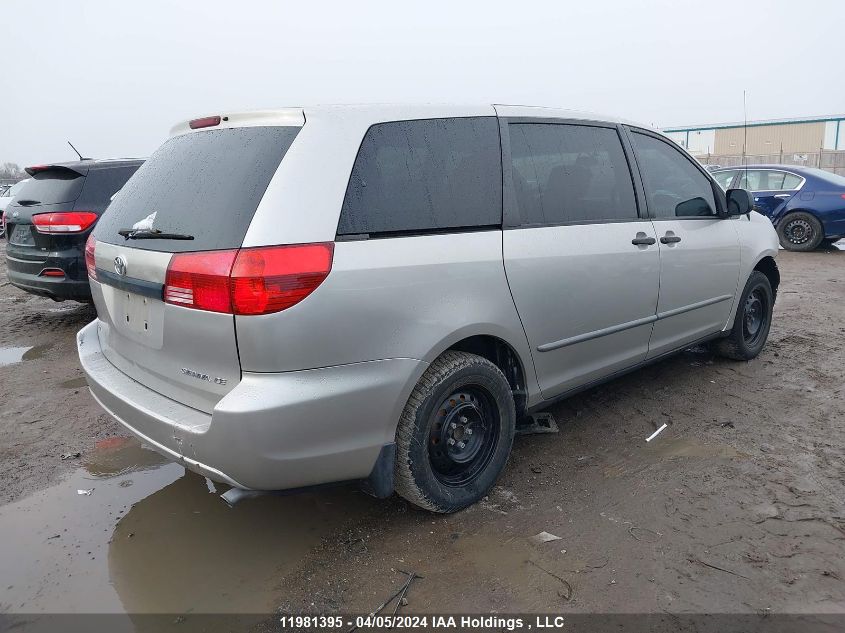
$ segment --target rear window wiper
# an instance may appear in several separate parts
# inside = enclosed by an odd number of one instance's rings
[[[195,236],[184,234],[163,232],[159,230],[145,229],[122,229],[117,233],[126,239],[153,239],[176,240],[193,240]]]

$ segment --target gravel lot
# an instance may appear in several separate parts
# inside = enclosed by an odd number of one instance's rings
[[[573,398],[553,408],[561,433],[518,439],[507,470],[486,502],[456,515],[441,518],[414,510],[398,499],[380,502],[347,488],[290,497],[261,497],[228,509],[201,479],[123,439],[121,428],[98,408],[85,387],[75,353],[75,332],[95,316],[89,307],[36,298],[4,284],[0,289],[0,359],[17,361],[0,367],[0,519],[1,539],[14,555],[14,571],[0,572],[0,614],[49,610],[188,612],[216,611],[369,612],[403,584],[403,569],[424,576],[410,587],[406,612],[832,613],[845,613],[845,374],[842,342],[845,332],[845,253],[834,248],[809,254],[780,253],[782,280],[769,342],[759,358],[744,364],[712,357],[705,349],[693,350]],[[543,530],[561,538],[538,545],[529,539]],[[644,439],[665,422],[671,426],[648,445]]]

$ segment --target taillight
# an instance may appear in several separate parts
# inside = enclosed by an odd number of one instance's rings
[[[286,309],[301,301],[310,294],[325,280],[331,269],[334,244],[329,243],[243,249],[239,251],[232,270],[232,302],[235,313],[244,315],[273,313]]]
[[[43,213],[32,215],[32,222],[38,232],[50,234],[62,234],[83,232],[92,226],[98,218],[96,213],[85,211],[76,211],[72,212],[63,212]]]
[[[241,315],[259,315],[281,311],[298,303],[311,294],[325,279],[331,270],[334,243],[248,248],[237,250],[174,254],[172,258],[166,276],[164,295],[165,302],[190,308]]]
[[[164,295],[164,302],[209,311],[231,313],[230,284],[230,274],[237,250],[194,253],[181,253],[173,255],[166,273]]]
[[[96,241],[92,232],[89,236],[86,242],[85,249],[85,259],[87,271],[90,278],[97,281],[96,265],[95,262],[95,247]]]

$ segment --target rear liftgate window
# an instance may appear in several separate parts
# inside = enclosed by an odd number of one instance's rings
[[[372,126],[365,136],[355,162],[343,205],[337,232],[339,236],[377,236],[407,235],[500,227],[502,210],[501,187],[501,164],[498,125],[495,117],[476,117],[389,122]]]
[[[16,197],[16,201],[21,201],[43,205],[66,203],[72,203],[78,198],[85,182],[85,176],[69,169],[61,168],[53,168],[35,173],[30,180],[24,183]]]
[[[95,229],[96,240],[165,252],[182,252],[227,249],[240,247],[258,205],[272,177],[300,129],[296,127],[242,127],[189,133],[167,140],[144,164],[117,195]],[[131,228],[154,229],[166,233],[194,236],[192,240],[126,240],[117,232]]]

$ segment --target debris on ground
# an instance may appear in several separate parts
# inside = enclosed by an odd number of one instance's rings
[[[367,615],[370,617],[377,615],[383,610],[392,602],[396,599],[396,604],[393,611],[394,617],[398,612],[399,608],[408,604],[406,596],[412,582],[416,579],[424,578],[414,572],[407,572],[400,570],[395,570],[407,574],[407,580],[399,589],[373,611]],[[356,631],[359,627],[356,625],[349,629],[349,633]]]
[[[81,457],[81,452],[70,452],[72,453],[67,453],[61,454],[61,459],[64,460],[77,459]]]
[[[93,492],[93,488],[86,490],[82,489],[78,489],[77,492],[78,495],[90,496]]]
[[[705,567],[719,571],[729,574],[748,580],[748,577],[731,570],[714,565],[706,562],[698,558],[694,557],[689,557],[687,560],[691,563],[695,563],[701,565]]]
[[[660,433],[668,427],[668,423],[665,423],[660,427],[651,435],[644,441],[649,442],[656,438]]]
[[[553,541],[561,540],[561,537],[555,535],[545,531],[541,531],[541,532],[531,537],[530,541],[540,544]]]
[[[535,562],[529,560],[528,562],[532,565],[560,582],[563,586],[563,592],[558,591],[558,596],[562,598],[567,602],[571,600],[573,593],[573,589],[570,583],[560,576],[552,572]]]

